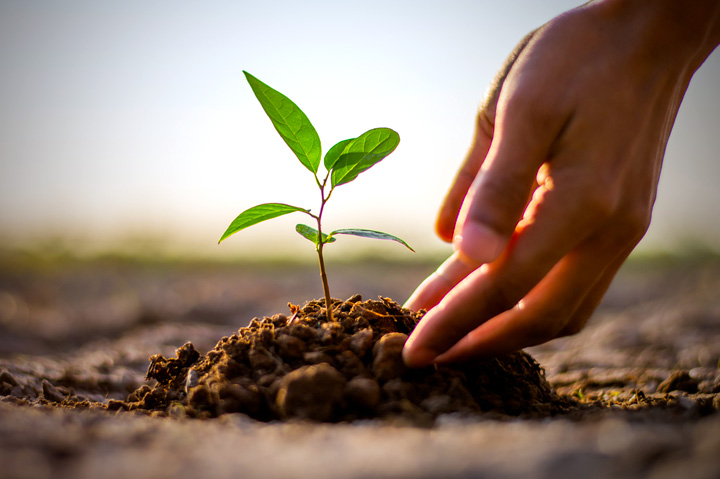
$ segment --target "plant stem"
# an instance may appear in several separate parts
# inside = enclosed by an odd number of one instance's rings
[[[316,246],[316,250],[318,255],[321,279],[325,296],[326,310],[326,318],[328,322],[333,321],[332,306],[332,300],[330,295],[329,286],[323,255],[323,249],[324,245],[321,221],[325,205],[331,194],[332,188],[326,197],[325,195],[325,185],[327,181],[327,176],[321,185],[316,175],[316,180],[320,188],[321,198],[321,205],[319,213],[316,217],[318,234],[318,242]]]
[[[320,242],[316,248],[318,255],[321,278],[323,286],[325,298],[326,308],[326,317],[328,322],[333,321],[332,306],[332,300],[330,295],[328,281],[324,263],[323,253],[323,249],[324,243]]]

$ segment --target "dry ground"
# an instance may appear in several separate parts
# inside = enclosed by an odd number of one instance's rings
[[[286,302],[301,303],[319,295],[319,281],[313,265],[230,265],[187,263],[150,263],[124,260],[42,261],[15,256],[2,257],[0,271],[0,478],[194,477],[345,478],[585,477],[720,478],[720,261],[713,257],[635,261],[622,270],[601,307],[582,334],[530,349],[558,391],[596,406],[566,416],[534,420],[443,417],[432,429],[369,421],[345,424],[257,423],[239,414],[204,421],[53,407],[50,403],[74,393],[95,401],[119,400],[143,383],[148,357],[158,352],[167,356],[189,339],[201,350],[210,349],[219,338],[248,323],[252,317],[287,312]],[[433,266],[369,261],[330,267],[334,297],[348,297],[359,291],[366,299],[382,295],[402,301]]]

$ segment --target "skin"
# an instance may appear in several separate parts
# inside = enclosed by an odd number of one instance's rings
[[[405,307],[429,310],[406,343],[402,354],[407,365],[415,367],[499,355],[580,331],[596,308],[619,268],[648,229],[665,149],[680,104],[694,72],[720,42],[720,3],[714,0],[680,1],[609,0],[592,2],[557,17],[522,40],[499,73],[479,111],[474,142],[440,210],[436,228],[440,237],[453,243],[456,252],[414,292]]]

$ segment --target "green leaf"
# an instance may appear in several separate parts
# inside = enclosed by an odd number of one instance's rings
[[[321,143],[318,134],[306,115],[298,106],[283,94],[275,90],[248,73],[244,71],[246,78],[257,98],[279,134],[305,167],[313,173],[317,173],[321,158]]]
[[[318,232],[316,229],[304,224],[296,224],[296,231],[304,237],[312,242],[318,246]],[[323,233],[323,243],[331,243],[337,240],[328,236],[329,235]]]
[[[255,206],[244,211],[232,222],[220,239],[218,243],[222,242],[226,238],[248,227],[267,220],[287,214],[295,212],[302,212],[309,213],[309,210],[281,203],[266,203]]]
[[[324,166],[329,172],[333,167],[349,143],[350,143],[355,139],[353,138],[345,140],[339,142],[330,149],[326,154],[324,160]]]
[[[388,128],[375,128],[364,133],[347,145],[333,166],[331,179],[333,187],[353,181],[359,174],[373,166],[395,150],[400,140],[399,135],[394,131]]]
[[[375,239],[390,240],[400,243],[415,253],[415,250],[408,245],[405,241],[393,235],[375,230],[361,229],[338,229],[328,234],[331,238],[335,235],[340,234],[357,236]]]

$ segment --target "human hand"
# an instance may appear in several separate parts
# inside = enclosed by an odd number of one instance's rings
[[[720,40],[720,3],[705,0],[684,9],[680,2],[663,0],[656,2],[605,1],[589,4],[560,16],[526,38],[512,54],[480,109],[474,143],[440,211],[436,229],[443,240],[453,241],[456,252],[416,290],[405,306],[428,311],[408,340],[403,353],[406,364],[417,366],[506,353],[580,331],[596,308],[617,271],[649,226],[664,150],[681,101],[692,75]]]

